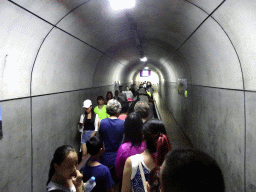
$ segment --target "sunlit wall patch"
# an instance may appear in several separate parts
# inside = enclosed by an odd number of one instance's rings
[[[127,9],[131,9],[131,8],[135,7],[135,0],[109,0],[110,4],[110,7],[111,5],[112,9],[117,10]]]

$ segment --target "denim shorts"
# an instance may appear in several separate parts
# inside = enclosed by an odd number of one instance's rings
[[[91,136],[94,131],[92,130],[85,130],[87,131],[83,131],[81,141],[81,143],[86,143],[86,142]]]

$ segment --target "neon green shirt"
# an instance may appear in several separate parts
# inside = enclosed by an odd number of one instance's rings
[[[107,114],[106,107],[106,105],[104,105],[99,113],[99,109],[97,105],[94,109],[94,113],[97,114],[98,114],[99,118],[99,120],[107,118],[111,115]]]

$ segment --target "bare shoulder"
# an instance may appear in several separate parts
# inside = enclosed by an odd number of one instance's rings
[[[131,167],[132,163],[131,156],[130,158],[129,156],[126,160],[125,164],[130,165]]]
[[[152,156],[150,155],[142,154],[144,164],[145,164],[147,168],[151,170],[155,168],[156,166],[156,164]]]
[[[132,191],[131,180],[132,169],[131,168],[132,166],[131,159],[130,157],[128,158],[127,159],[125,163],[123,174],[122,189],[121,191],[124,192],[130,192]]]
[[[124,167],[124,171],[122,172],[126,173],[124,172],[131,174],[132,162],[130,157],[126,159]]]

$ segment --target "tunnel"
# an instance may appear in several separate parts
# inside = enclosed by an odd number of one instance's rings
[[[256,36],[256,0],[160,0],[137,0],[134,8],[120,10],[112,9],[109,0],[0,0],[0,92],[1,129],[0,150],[0,191],[45,191],[50,161],[55,150],[59,145],[69,144],[79,148],[77,129],[77,123],[82,112],[82,102],[89,97],[95,106],[98,94],[105,96],[107,91],[112,90],[117,83],[121,84],[125,87],[136,81],[139,71],[146,66],[157,74],[159,82],[157,91],[162,102],[168,109],[180,129],[189,139],[195,148],[205,152],[215,159],[222,169],[225,181],[226,191],[252,192],[256,191],[256,168],[255,164],[256,156],[256,128],[253,119],[256,115]],[[178,93],[179,80],[187,81],[187,97]],[[142,55],[148,58],[147,62],[140,62]]]

